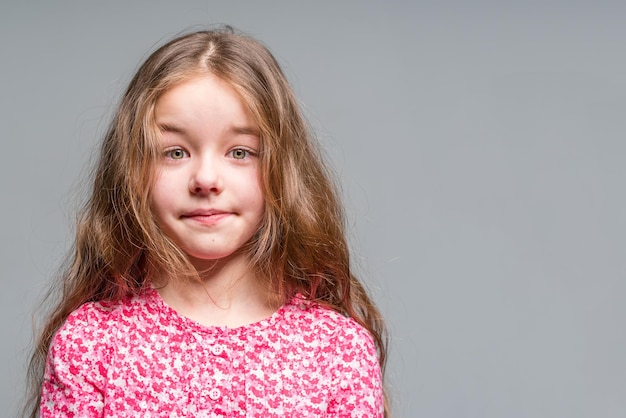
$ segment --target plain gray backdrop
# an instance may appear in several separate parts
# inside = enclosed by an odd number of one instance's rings
[[[24,389],[25,366],[31,343],[31,316],[71,240],[75,192],[119,95],[139,63],[156,46],[182,31],[223,23],[230,24],[264,41],[282,64],[343,184],[355,266],[386,316],[392,338],[387,378],[395,417],[623,417],[626,413],[626,303],[626,197],[623,184],[626,177],[626,7],[618,2],[485,2],[253,1],[13,2],[0,5],[0,129],[4,154],[0,165],[2,201],[0,318],[2,322],[0,401],[2,414],[15,415]]]

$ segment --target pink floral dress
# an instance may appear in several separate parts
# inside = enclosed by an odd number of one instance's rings
[[[165,304],[156,291],[150,288],[142,295],[116,303],[87,303],[72,313],[56,334],[49,351],[42,392],[41,417],[369,417],[383,417],[382,383],[376,351],[370,334],[353,320],[331,310],[295,298],[265,320],[238,328],[206,327],[180,315]]]

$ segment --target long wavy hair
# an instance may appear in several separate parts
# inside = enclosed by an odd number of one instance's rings
[[[93,171],[93,182],[90,195],[79,213],[76,230],[76,239],[58,283],[58,301],[41,330],[29,367],[30,390],[25,409],[27,415],[37,417],[46,357],[53,336],[70,313],[88,301],[119,300],[139,293],[147,286],[152,273],[164,272],[171,277],[199,277],[184,252],[162,233],[155,221],[150,204],[150,195],[155,173],[159,133],[154,120],[155,103],[161,94],[178,83],[203,74],[212,73],[231,85],[250,109],[260,131],[260,181],[265,200],[265,209],[261,227],[246,248],[253,269],[275,296],[274,304],[284,303],[298,293],[354,319],[371,333],[377,347],[381,371],[386,367],[387,337],[382,317],[361,283],[352,273],[346,236],[344,216],[339,194],[285,76],[271,53],[258,41],[227,27],[217,30],[195,32],[175,38],[152,53],[139,69],[126,90],[103,141],[99,159]]]

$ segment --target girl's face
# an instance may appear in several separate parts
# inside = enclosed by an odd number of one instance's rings
[[[231,86],[211,73],[193,78],[174,86],[160,96],[155,106],[155,119],[160,132],[160,155],[151,198],[152,207],[159,225],[168,236],[186,252],[195,266],[202,269],[203,261],[221,259],[234,253],[250,240],[260,226],[264,210],[264,200],[259,183],[259,136],[257,127],[246,106]]]

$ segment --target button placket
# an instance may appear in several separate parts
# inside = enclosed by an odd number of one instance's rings
[[[215,413],[219,410],[223,412],[229,409],[229,397],[224,394],[228,394],[230,385],[225,372],[229,358],[225,345],[221,344],[219,336],[194,333],[193,336],[204,358],[201,375],[197,379],[196,385],[197,391],[194,397],[194,401],[197,411],[196,416],[204,416],[200,414],[211,411],[212,416],[223,416]]]

